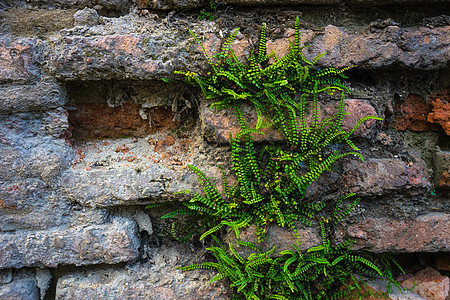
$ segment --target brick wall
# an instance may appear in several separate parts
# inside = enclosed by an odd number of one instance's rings
[[[350,128],[364,115],[379,115],[383,122],[367,122],[354,134],[355,141],[362,150],[366,163],[346,158],[309,188],[307,197],[332,197],[338,191],[356,192],[363,200],[336,233],[338,239],[350,237],[356,240],[355,249],[429,255],[429,260],[414,260],[407,268],[411,274],[429,266],[448,273],[450,245],[450,175],[450,68],[450,8],[445,1],[295,0],[225,0],[218,4],[215,21],[198,21],[199,9],[209,1],[158,0],[154,1],[109,1],[31,0],[33,1],[0,1],[0,299],[123,299],[127,298],[164,299],[229,299],[229,292],[220,282],[209,286],[210,273],[198,271],[182,273],[173,268],[198,261],[203,252],[201,246],[180,244],[170,237],[170,224],[159,219],[164,210],[145,211],[146,204],[174,199],[173,191],[198,188],[196,177],[185,165],[192,164],[217,179],[221,176],[217,165],[223,166],[231,177],[227,136],[239,129],[231,112],[212,110],[198,92],[186,86],[163,83],[160,78],[172,75],[174,70],[187,69],[204,72],[207,66],[200,49],[187,28],[201,37],[208,52],[214,54],[223,39],[236,27],[242,28],[232,46],[241,59],[245,57],[257,42],[261,23],[267,22],[267,47],[284,54],[293,35],[293,24],[297,15],[301,18],[302,44],[311,46],[303,51],[308,59],[326,51],[317,66],[345,67],[359,65],[349,72],[351,94],[346,97],[346,110],[352,114],[344,118],[344,126]],[[293,241],[288,233],[274,226],[269,233],[267,247],[288,248]],[[321,243],[317,227],[304,228],[299,225],[299,232],[311,242],[305,248]],[[336,110],[335,99],[325,99],[320,105],[321,119]],[[265,136],[256,141],[263,144],[280,141],[281,136],[268,128]],[[432,279],[442,283],[444,293],[449,280],[432,273]],[[256,239],[251,227],[242,235],[249,240]],[[248,117],[256,115],[249,106],[243,110]]]

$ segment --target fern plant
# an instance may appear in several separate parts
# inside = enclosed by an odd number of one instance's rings
[[[222,46],[221,51],[211,59],[198,38],[191,32],[193,36],[200,44],[212,70],[205,75],[199,75],[189,71],[175,71],[175,74],[182,75],[185,82],[200,88],[207,99],[213,98],[218,100],[211,105],[218,109],[230,108],[234,110],[241,129],[237,136],[229,136],[232,152],[232,168],[237,178],[238,184],[225,193],[223,198],[202,172],[194,167],[190,166],[197,174],[204,191],[204,195],[196,194],[191,201],[182,204],[189,209],[178,210],[179,214],[188,214],[190,210],[195,217],[201,214],[214,224],[211,228],[206,228],[201,238],[222,228],[226,222],[237,228],[245,227],[252,222],[256,223],[259,237],[262,241],[269,222],[275,222],[280,226],[294,229],[294,221],[299,220],[309,225],[316,213],[323,209],[323,205],[319,204],[307,203],[304,198],[306,188],[324,172],[330,169],[334,162],[347,155],[355,155],[363,159],[350,137],[355,129],[368,119],[380,119],[373,116],[363,117],[350,132],[343,129],[342,120],[345,115],[344,91],[348,91],[344,81],[346,77],[343,72],[349,68],[342,69],[328,68],[320,70],[312,67],[322,54],[309,62],[301,52],[299,17],[295,23],[295,38],[287,55],[278,59],[274,53],[266,54],[266,24],[262,26],[258,51],[252,51],[248,58],[248,64],[242,64],[230,47],[239,29],[234,30]],[[287,145],[275,145],[267,146],[260,152],[255,147],[252,136],[262,134],[260,130],[262,126],[273,126],[281,132],[285,138]],[[318,94],[324,92],[342,92],[337,114],[323,121],[319,121],[319,99]],[[244,101],[252,104],[256,111],[258,120],[255,128],[250,128],[241,110],[241,105]],[[306,121],[307,99],[312,101],[312,120],[310,124]],[[342,143],[346,144],[351,151],[328,150]],[[269,57],[273,57],[276,61],[272,64],[267,63]],[[264,124],[263,118],[270,120]],[[169,216],[177,216],[176,212]],[[215,222],[210,218],[216,218]]]
[[[174,71],[187,84],[200,88],[206,99],[214,99],[213,108],[234,110],[241,129],[235,136],[230,136],[232,168],[237,180],[235,186],[229,186],[225,172],[221,168],[223,193],[219,192],[211,179],[195,166],[188,166],[197,176],[203,191],[194,193],[190,191],[184,192],[188,200],[180,203],[182,207],[164,216],[168,218],[187,216],[192,219],[187,222],[185,240],[197,236],[201,240],[209,236],[219,245],[208,248],[215,255],[217,262],[207,262],[180,268],[185,271],[198,268],[216,269],[219,273],[211,281],[228,278],[239,297],[246,299],[335,299],[368,293],[361,288],[365,283],[354,274],[384,278],[395,284],[390,271],[391,257],[375,258],[379,263],[372,263],[373,255],[366,253],[355,253],[350,250],[351,242],[335,245],[331,239],[333,228],[354,209],[359,202],[358,197],[346,205],[343,204],[355,194],[345,194],[333,202],[307,199],[305,195],[308,187],[338,160],[349,155],[364,159],[350,138],[357,127],[369,119],[381,120],[374,116],[367,116],[359,120],[352,130],[345,130],[341,124],[345,114],[345,92],[349,91],[346,85],[344,72],[350,68],[337,69],[333,68],[318,69],[314,65],[324,53],[310,61],[303,55],[300,37],[300,22],[298,17],[295,22],[295,35],[288,54],[279,59],[274,52],[266,54],[266,24],[262,26],[258,48],[250,53],[246,64],[240,62],[231,47],[239,29],[234,30],[223,44],[219,53],[213,57],[209,56],[199,38],[190,31],[203,50],[212,70],[204,76],[190,71]],[[307,225],[320,224],[322,235],[322,245],[314,247],[303,253],[293,245],[296,251],[287,250],[273,256],[275,249],[265,252],[260,251],[258,245],[239,240],[240,230],[255,222],[259,242],[263,242],[270,222],[291,229],[298,239],[294,223],[298,221]],[[337,113],[322,121],[319,117],[319,97],[320,93],[341,94]],[[283,135],[285,143],[261,146],[254,143],[253,136],[264,134],[260,128],[272,126]],[[226,248],[220,238],[226,229],[235,233],[237,243],[253,249],[253,254],[244,259],[230,244]],[[243,102],[253,105],[257,116],[256,126],[252,128],[240,109]],[[311,122],[306,119],[308,107],[312,107]],[[274,61],[271,65],[267,62],[271,56]]]
[[[325,222],[321,220],[322,245],[314,246],[303,252],[294,244],[292,246],[293,250],[284,250],[274,257],[275,248],[263,253],[256,244],[237,240],[237,243],[250,249],[253,253],[246,258],[240,255],[234,248],[232,243],[228,243],[228,248],[219,241],[219,245],[207,249],[213,252],[217,262],[206,262],[179,268],[184,271],[196,269],[212,269],[219,273],[210,280],[210,283],[220,279],[228,279],[235,291],[234,299],[299,299],[304,300],[327,299],[346,299],[363,297],[386,298],[388,292],[374,292],[366,285],[370,279],[385,278],[389,285],[388,290],[394,285],[401,290],[402,289],[394,279],[390,270],[390,264],[399,265],[391,256],[381,255],[376,255],[366,252],[355,252],[350,249],[352,242],[348,241],[332,246]],[[379,267],[373,261],[380,261]]]
[[[215,17],[216,4],[214,0],[210,0],[208,9],[202,9],[198,17],[199,20],[203,20],[203,19],[207,18],[211,21],[212,21],[216,18]]]

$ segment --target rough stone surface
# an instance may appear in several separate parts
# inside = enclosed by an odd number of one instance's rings
[[[446,188],[446,189],[450,188],[450,152],[448,151],[442,151],[439,149],[436,153],[434,160],[435,170],[435,184],[440,187],[442,188]]]
[[[287,52],[294,35],[294,17],[299,15],[305,56],[310,60],[324,52],[329,53],[317,61],[316,68],[360,66],[348,71],[352,99],[346,99],[346,109],[352,114],[344,118],[344,128],[351,129],[358,119],[366,115],[379,115],[384,121],[367,121],[355,134],[355,143],[362,148],[366,164],[347,157],[340,160],[306,191],[307,201],[318,198],[333,202],[337,193],[354,191],[364,199],[339,227],[337,239],[351,238],[357,241],[355,248],[378,252],[434,252],[443,258],[437,261],[432,258],[408,269],[415,273],[429,263],[445,273],[448,263],[442,254],[449,253],[448,194],[450,168],[448,134],[449,31],[450,27],[449,10],[438,0],[339,1],[335,0],[231,0],[219,2],[215,20],[198,20],[199,10],[208,6],[209,1],[161,0],[7,0],[0,3],[0,299],[91,299],[227,299],[226,291],[220,284],[206,285],[213,273],[198,271],[182,273],[173,267],[203,261],[206,253],[194,244],[182,251],[171,246],[169,221],[158,218],[172,207],[143,210],[147,203],[178,199],[171,193],[185,189],[199,191],[197,176],[186,167],[190,163],[205,172],[221,190],[219,165],[224,167],[231,183],[235,182],[230,166],[230,148],[225,143],[229,132],[236,132],[235,121],[227,111],[216,114],[206,109],[206,103],[193,88],[176,83],[163,84],[160,77],[172,77],[174,70],[191,70],[200,74],[209,68],[201,48],[187,29],[192,29],[212,59],[234,27],[241,27],[231,47],[242,63],[258,42],[260,23],[267,22],[267,49],[281,55]],[[276,245],[278,251],[289,248],[296,240],[291,232],[271,226],[265,250]],[[303,249],[320,244],[318,225],[307,229],[299,225]],[[335,112],[337,97],[327,96],[321,99],[321,119]],[[258,145],[281,142],[281,135],[265,128]],[[241,232],[247,240],[256,241],[252,227]],[[254,124],[255,111],[244,107],[244,111]]]
[[[181,58],[186,55],[182,49],[187,48],[184,42],[174,40],[175,36],[171,34],[163,37],[132,34],[116,34],[112,35],[88,37],[74,36],[63,37],[53,42],[54,47],[50,48],[49,59],[45,61],[45,66],[50,73],[61,79],[75,79],[88,80],[116,78],[153,79],[163,75],[168,75],[175,70],[172,66],[175,62],[175,58]],[[179,47],[175,46],[178,42]]]
[[[53,192],[51,190],[50,186],[38,179],[29,178],[27,179],[4,181],[0,180],[0,232],[9,232],[20,229],[27,230],[42,230],[65,223],[65,213],[70,210],[68,203],[64,201]]]
[[[437,131],[438,127],[427,120],[427,115],[431,112],[432,108],[431,104],[426,104],[423,97],[414,94],[410,94],[405,102],[399,104],[396,109],[397,113],[395,124],[395,128],[398,130],[425,131],[432,130]]]
[[[12,274],[12,270],[10,269],[8,270],[0,270],[0,284],[6,284],[11,282],[13,277]]]
[[[40,119],[40,115],[30,114],[19,114],[11,116],[0,115],[0,137],[1,141],[0,148],[0,180],[11,180],[17,177],[28,177],[39,178],[45,182],[49,182],[63,170],[68,167],[74,156],[71,148],[64,140],[55,138],[47,135],[49,133],[58,135],[63,134],[65,126],[67,128],[67,116],[63,114],[56,123],[65,124],[57,128],[52,127],[52,121],[51,114],[48,118]]]
[[[338,235],[342,237],[347,237],[356,240],[355,249],[365,249],[376,252],[439,252],[437,251],[449,252],[450,246],[449,223],[450,215],[443,213],[429,213],[412,220],[397,220],[385,218],[368,218],[355,224],[347,224]]]
[[[450,136],[450,102],[449,104],[450,97],[448,91],[445,99],[436,98],[432,103],[433,108],[431,113],[427,116],[427,120],[432,123],[436,123],[442,126],[442,127],[446,133],[446,134]]]
[[[426,299],[420,296],[416,293],[411,291],[400,291],[397,287],[393,286],[392,285],[392,290],[388,297],[385,299],[396,300],[424,300]],[[378,280],[374,280],[372,281],[368,281],[368,286],[375,292],[386,292],[387,290],[388,283],[386,281]],[[361,299],[364,300],[374,300],[377,298],[371,297],[365,297]]]
[[[448,226],[450,215],[442,213],[430,213],[412,220],[407,220],[403,221],[390,218],[367,218],[354,223],[343,223],[343,226],[337,230],[336,235],[337,241],[342,241],[346,239],[350,239],[356,242],[351,248],[355,250],[362,249],[374,252],[428,252],[449,251],[450,239],[448,233],[449,229]],[[293,232],[274,225],[270,227],[267,238],[262,245],[263,248],[266,252],[276,246],[277,253],[287,249],[292,249],[291,245],[296,243],[296,239]],[[300,223],[297,228],[301,243],[298,245],[302,250],[306,250],[311,247],[316,246],[321,244],[320,230],[318,226],[308,227],[304,228]],[[257,243],[257,239],[254,224],[246,229],[241,230],[241,240]],[[236,249],[241,253],[248,256],[251,253],[245,249],[247,248],[236,245]],[[232,241],[236,240],[234,234],[228,233],[227,240]]]
[[[48,268],[36,268],[36,283],[39,289],[40,293],[40,300],[44,300],[44,298],[49,287],[53,276],[52,275]]]
[[[276,247],[275,253],[278,253],[287,249],[295,250],[291,245],[294,244],[304,251],[311,247],[317,246],[321,244],[320,229],[316,227],[305,227],[300,224],[297,224],[298,236],[301,242],[300,244],[297,243],[297,239],[294,235],[293,232],[275,225],[270,225],[267,234],[267,238],[261,245],[262,251],[268,251],[275,247]],[[258,243],[258,239],[256,233],[256,225],[252,225],[244,229],[240,230],[240,240],[254,243]],[[227,234],[226,241],[232,242],[235,249],[244,257],[248,257],[253,251],[246,247],[236,243],[236,237],[233,231]]]
[[[173,193],[182,189],[188,189],[192,186],[180,180],[189,170],[183,169],[180,173],[166,168],[153,164],[144,171],[138,171],[131,169],[93,170],[88,172],[84,171],[67,171],[63,176],[62,183],[70,199],[79,203],[84,206],[97,207],[104,207],[116,205],[124,205],[147,204],[155,201],[155,198],[163,200],[171,199]]]
[[[52,109],[63,105],[65,101],[64,95],[59,85],[52,81],[44,81],[33,85],[21,85],[4,87],[0,87],[0,115],[4,114],[13,113],[33,111],[39,111]]]
[[[55,228],[44,231],[5,233],[0,233],[0,269],[5,268],[19,268],[27,266],[46,267],[50,267],[54,268],[60,265],[77,265],[77,266],[103,263],[112,264],[129,261],[136,259],[138,255],[139,240],[136,235],[136,228],[135,224],[124,219],[115,219],[110,223],[101,225],[83,226],[65,229]]]
[[[193,37],[188,37],[188,32],[174,30],[168,31],[153,19],[143,22],[139,19],[127,17],[118,22],[128,22],[126,26],[119,24],[112,20],[108,27],[103,25],[81,30],[67,31],[66,36],[50,40],[43,65],[50,74],[62,80],[92,80],[118,78],[150,79],[171,75],[174,70],[187,68],[193,70],[207,66]],[[305,30],[303,43],[313,45],[303,51],[309,60],[324,52],[328,54],[318,61],[318,66],[332,66],[340,68],[357,64],[362,69],[388,67],[400,64],[410,68],[427,69],[440,69],[445,67],[449,58],[449,48],[448,31],[450,26],[432,28],[401,28],[397,26],[390,26],[381,32],[363,32],[349,33],[343,28],[329,25],[324,28],[323,33],[315,34],[310,30]],[[208,52],[217,53],[221,40],[212,30],[209,23],[199,22],[189,25],[198,36],[204,35],[204,45]],[[187,25],[184,20],[174,20],[182,29]]]
[[[449,295],[449,279],[447,276],[443,276],[436,270],[432,268],[428,267],[423,270],[418,272],[412,276],[408,278],[400,278],[399,281],[404,288],[411,289],[416,293],[421,296],[428,300],[447,300]]]
[[[211,148],[203,148],[202,144],[189,138],[175,138],[171,135],[166,133],[157,133],[140,139],[130,138],[104,141],[100,140],[90,141],[77,150],[77,156],[73,163],[73,167],[63,173],[59,184],[71,200],[87,207],[109,207],[107,206],[146,204],[159,201],[175,200],[174,192],[185,189],[189,190],[198,188],[198,179],[194,172],[187,168],[187,164],[192,164],[202,170],[214,180],[220,178],[220,173],[215,161],[209,162],[204,152],[210,152]],[[216,160],[227,154],[216,149]]]
[[[10,44],[0,38],[0,83],[6,83],[10,82],[19,83],[24,83],[29,82],[39,76],[39,69],[36,65],[34,56],[35,50],[32,43],[28,40],[17,41]]]
[[[74,15],[75,23],[76,26],[93,26],[98,24],[99,20],[99,16],[96,10],[95,9],[87,8],[87,7],[82,10],[77,11]]]
[[[42,7],[46,7],[73,8],[78,8],[82,9],[86,7],[94,8],[98,9],[115,10],[123,10],[128,8],[132,4],[133,0],[26,0],[27,3],[33,5]],[[22,1],[13,0],[20,3]]]
[[[209,271],[199,270],[183,272],[174,268],[195,263],[191,260],[194,254],[189,251],[163,246],[163,249],[155,249],[149,255],[149,261],[128,265],[123,269],[115,268],[75,272],[65,275],[58,280],[56,291],[56,299],[155,299],[165,299],[169,300],[182,299],[190,300],[205,299],[229,299],[226,289],[218,281],[211,285],[206,284],[215,274]]]
[[[39,290],[35,283],[34,279],[20,279],[4,285],[0,285],[0,299],[5,300],[36,300],[40,299],[39,296]]]
[[[71,132],[74,138],[80,140],[86,140],[96,138],[109,138],[129,136],[142,137],[150,134],[162,129],[174,129],[178,124],[173,121],[174,115],[171,111],[164,107],[146,109],[134,103],[127,102],[120,107],[110,108],[107,103],[88,103],[78,105],[75,110],[70,112],[69,117],[69,121],[74,130]]]
[[[426,171],[418,164],[409,163],[409,165],[398,159],[390,159],[384,158],[382,159],[368,159],[364,162],[357,160],[352,160],[348,163],[344,163],[344,172],[343,183],[346,189],[350,192],[355,192],[359,195],[364,196],[374,196],[396,191],[400,191],[404,193],[416,194],[426,192],[429,188],[431,184],[428,179]]]
[[[233,110],[228,110],[217,112],[205,105],[201,110],[202,126],[203,135],[209,140],[223,143],[228,142],[230,134],[234,137],[240,130],[239,124]],[[351,131],[360,118],[367,116],[378,116],[373,106],[367,100],[353,99],[345,99],[345,111],[350,114],[345,116],[342,121],[343,129]],[[274,127],[265,128],[260,129],[265,135],[253,134],[254,141],[263,141],[267,142],[282,141],[283,137]],[[338,106],[338,102],[334,101],[333,102],[323,103],[319,104],[319,120],[321,121],[332,116],[337,112]],[[251,128],[255,128],[257,121],[257,115],[255,109],[249,105],[242,105],[242,112],[247,119]],[[375,123],[375,120],[368,120],[361,125],[353,134],[358,137],[365,136],[370,132]],[[312,104],[308,102],[306,110],[306,120],[307,124],[311,124],[312,120]],[[298,124],[300,124],[300,119],[297,118]]]
[[[225,0],[220,3],[234,5],[251,6],[272,5],[331,5],[338,4],[342,1],[336,0]],[[204,6],[208,6],[208,1],[204,0],[192,0],[188,1],[182,0],[155,0],[151,1],[147,0],[141,0],[137,2],[139,7],[142,8],[165,9],[173,9],[192,8]],[[379,1],[373,0],[351,0],[347,1],[350,5],[361,6],[379,6],[396,4],[397,5],[410,5],[424,2],[421,0],[383,0]],[[440,3],[446,2],[443,0],[427,0],[426,3]]]

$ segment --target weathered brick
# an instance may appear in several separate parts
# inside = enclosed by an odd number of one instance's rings
[[[447,101],[450,101],[450,91],[446,90],[436,95],[432,95],[433,100],[431,103],[432,107],[432,111],[427,115],[427,121],[438,124],[442,127],[447,135],[450,135],[450,103]]]
[[[109,28],[104,36],[106,28],[99,26],[91,27],[89,36],[76,35],[59,37],[49,42],[46,60],[42,62],[47,71],[57,78],[65,80],[92,80],[118,78],[149,79],[161,78],[161,76],[173,76],[173,70],[188,69],[198,72],[205,72],[208,66],[193,37],[189,36],[184,24],[171,27],[170,31],[158,21],[151,19],[144,35],[122,30],[116,34]],[[388,26],[385,30],[372,32],[348,32],[343,28],[327,25],[322,33],[315,34],[312,30],[302,30],[303,35],[302,42],[312,46],[303,50],[307,58],[311,59],[324,52],[328,53],[317,62],[317,67],[330,66],[341,68],[357,64],[361,69],[377,69],[401,65],[418,69],[443,69],[449,60],[450,44],[448,39],[450,26],[437,27],[432,29],[423,27],[417,28],[401,28],[397,26]],[[221,39],[218,34],[210,32],[207,22],[192,23],[190,27],[203,41],[208,53],[217,53],[221,45]],[[239,43],[250,45],[245,37],[232,46],[239,48]],[[173,19],[174,25],[181,21]],[[174,28],[184,28],[179,31]],[[116,26],[122,28],[121,23]]]
[[[320,52],[327,52],[329,57],[326,60],[327,63],[336,67],[341,67],[356,64],[361,68],[378,68],[382,66],[391,66],[394,64],[402,64],[408,67],[430,69],[440,68],[444,67],[444,60],[448,59],[449,40],[448,36],[449,26],[429,30],[422,27],[412,30],[400,28],[396,26],[389,26],[381,33],[370,34],[366,36],[357,34],[353,35],[347,33],[343,30],[329,24],[325,29],[324,36],[324,49],[319,45]],[[425,52],[432,52],[437,56],[429,56]],[[436,43],[431,43],[432,40],[436,40]],[[313,54],[315,50],[310,48]]]
[[[107,264],[112,264],[129,261],[136,259],[138,254],[139,241],[137,237],[136,227],[134,223],[124,219],[115,219],[110,223],[100,225],[82,226],[70,228],[54,228],[43,231],[19,231],[12,233],[0,233],[0,268],[42,267],[44,266],[53,268],[59,265],[85,265],[106,263]]]
[[[72,133],[74,138],[78,140],[87,140],[95,138],[111,138],[127,136],[141,137],[163,130],[168,130],[176,128],[178,123],[173,120],[174,116],[172,111],[164,107],[157,107],[150,109],[143,108],[139,105],[131,102],[127,102],[119,107],[112,108],[106,103],[87,103],[77,104],[76,109],[69,113],[69,120],[73,129]]]
[[[447,300],[449,295],[449,287],[450,285],[448,276],[443,276],[436,270],[428,266],[427,268],[405,278],[399,278],[400,285],[405,288],[410,289],[419,295],[423,297],[428,300]]]
[[[412,291],[400,290],[396,287],[391,285],[390,290],[391,288],[391,293],[384,299],[395,300],[426,300],[420,296],[416,293]],[[380,293],[386,292],[388,289],[388,285],[389,283],[385,280],[379,280],[381,279],[375,280],[372,279],[367,281],[368,286],[372,291]],[[380,298],[378,297],[367,296],[369,297],[364,297],[359,300],[375,300]]]
[[[431,186],[427,173],[419,164],[410,164],[408,165],[399,159],[394,159],[382,158],[380,159],[368,159],[364,162],[357,160],[352,160],[348,163],[344,163],[343,183],[346,190],[350,192],[355,192],[361,196],[371,196],[399,192],[413,194],[425,193]]]
[[[403,28],[396,26],[388,26],[383,31],[365,32],[348,32],[344,28],[328,25],[324,29],[322,34],[317,34],[311,30],[301,30],[302,44],[312,46],[307,48],[303,52],[308,59],[312,59],[323,52],[328,53],[317,62],[317,66],[330,66],[341,68],[356,65],[361,69],[374,69],[392,66],[399,64],[404,65],[410,68],[439,69],[444,67],[449,55],[449,42],[448,33],[450,26],[440,27],[433,29],[423,27],[417,28]],[[289,45],[287,39],[292,39],[292,31],[284,37],[267,43],[269,47],[277,49],[282,53],[287,53]],[[436,56],[430,56],[429,53],[435,53]]]
[[[240,127],[233,110],[226,110],[221,112],[217,112],[205,105],[201,110],[202,128],[203,134],[208,140],[223,143],[228,142],[230,133],[234,136],[240,131]],[[352,99],[345,99],[345,111],[350,114],[343,117],[342,124],[344,129],[348,131],[352,130],[358,120],[365,116],[373,115],[378,116],[375,110],[368,100]],[[255,141],[279,141],[283,140],[283,136],[273,127],[260,128],[264,135],[254,134],[253,136]],[[319,109],[319,119],[320,121],[330,117],[337,112],[338,102],[334,101],[333,102],[321,103]],[[244,115],[247,119],[251,128],[255,128],[257,120],[257,114],[253,106],[245,104],[241,108]],[[354,133],[355,136],[366,136],[371,130],[375,123],[375,120],[368,120],[361,125]],[[306,114],[306,120],[307,124],[311,124],[312,120],[312,107],[311,103],[307,103]],[[298,124],[300,124],[300,119],[297,118]]]
[[[172,72],[175,58],[183,52],[186,43],[182,42],[177,46],[173,47],[174,40],[179,38],[172,33],[162,38],[156,32],[154,35],[122,34],[89,37],[69,36],[54,42],[49,54],[49,60],[45,62],[45,66],[50,73],[57,78],[69,80],[77,79],[88,80],[109,79],[113,78],[124,79],[128,78],[141,79],[153,79]]]
[[[356,242],[351,248],[355,250],[362,249],[374,252],[428,252],[449,251],[450,247],[449,226],[450,215],[443,213],[429,213],[414,219],[404,220],[399,220],[391,218],[378,218],[368,217],[364,220],[349,224],[345,223],[337,229],[335,236],[337,241],[342,241],[346,239],[350,239]],[[296,243],[296,239],[293,232],[289,230],[281,228],[275,225],[271,225],[269,229],[267,239],[262,243],[262,247],[266,252],[276,245],[276,254],[287,249],[292,249],[291,245]],[[315,225],[312,227],[305,227],[301,224],[297,224],[298,235],[300,240],[299,248],[304,250],[321,244],[320,228]],[[242,240],[257,243],[257,238],[254,225],[242,230],[239,238]],[[244,247],[236,245],[236,249],[242,254],[247,256],[251,253]],[[234,241],[235,237],[234,233],[228,233],[227,240]]]
[[[356,224],[349,224],[337,235],[348,237],[356,240],[355,249],[364,249],[375,252],[436,252],[440,251],[447,252],[450,250],[450,238],[449,234],[450,215],[445,213],[429,213],[410,220],[399,220],[387,218],[369,218]]]
[[[396,119],[394,125],[395,129],[402,131],[406,130],[417,131],[426,131],[431,130],[436,131],[440,128],[427,120],[427,115],[431,112],[432,108],[431,104],[426,104],[423,97],[414,94],[410,94],[407,100],[397,105],[396,110]]]
[[[450,136],[450,103],[447,102],[450,100],[449,91],[445,90],[434,94],[429,95],[430,100],[426,104],[424,99],[420,95],[410,94],[407,100],[401,103],[396,106],[396,119],[394,125],[395,129],[402,131],[406,130],[417,131],[440,131],[442,126],[442,128]]]
[[[63,276],[58,279],[56,290],[56,299],[164,299],[184,299],[188,300],[207,299],[225,300],[230,298],[221,282],[207,283],[215,275],[213,271],[203,270],[196,270],[182,273],[174,268],[192,264],[198,262],[191,259],[196,255],[184,248],[178,247],[169,248],[164,246],[158,249],[152,249],[151,259],[147,262],[128,265],[125,269],[107,268],[74,272]]]

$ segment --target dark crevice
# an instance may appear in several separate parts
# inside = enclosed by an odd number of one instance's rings
[[[51,269],[50,267],[49,271],[50,270],[52,277],[50,284],[45,294],[44,300],[52,300],[56,299],[57,280],[57,278],[56,276],[58,272],[58,269]],[[42,291],[41,292],[42,294]]]

